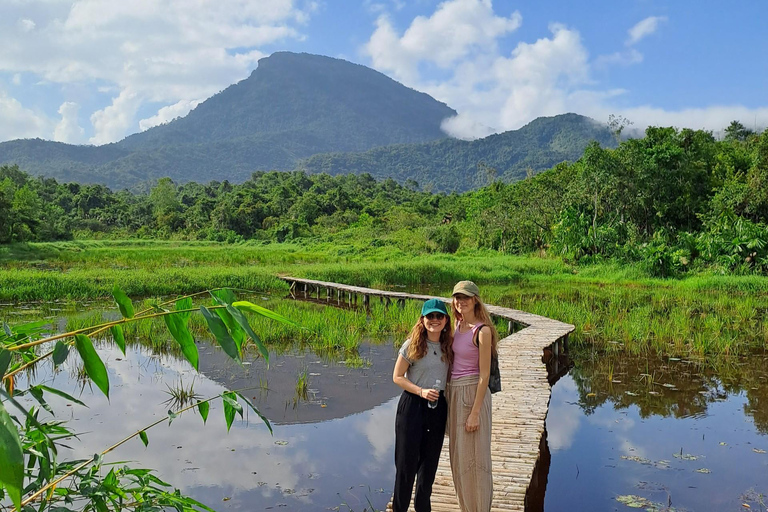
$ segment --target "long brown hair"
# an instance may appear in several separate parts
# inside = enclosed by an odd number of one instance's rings
[[[407,353],[407,359],[412,362],[420,359],[426,355],[428,346],[428,340],[427,331],[424,325],[424,316],[421,316],[413,327],[409,335],[410,342]],[[445,326],[441,332],[439,341],[442,354],[441,360],[446,361],[451,365],[453,361],[453,352],[452,348],[453,330],[450,315],[446,315],[446,322]]]
[[[499,337],[498,332],[485,306],[480,297],[476,295],[474,297],[474,313],[477,321],[487,326],[491,329],[492,339],[492,354],[494,357],[498,357],[497,348]],[[452,312],[456,321],[456,327],[458,330],[458,324],[464,319],[458,311],[455,305],[455,300],[452,300],[451,305]]]

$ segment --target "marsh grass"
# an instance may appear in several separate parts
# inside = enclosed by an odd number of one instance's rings
[[[308,401],[309,379],[309,373],[306,367],[299,372],[295,388],[297,401]]]
[[[255,302],[294,321],[299,327],[272,321],[261,316],[249,316],[249,322],[261,339],[268,345],[270,352],[280,354],[309,348],[319,356],[335,360],[342,358],[349,367],[365,367],[368,362],[358,354],[358,348],[363,341],[385,343],[394,338],[402,341],[420,315],[420,303],[408,302],[402,308],[396,305],[385,306],[373,300],[368,310],[361,308],[338,307],[335,301],[324,303],[305,302],[266,294],[251,295],[237,294],[242,298]],[[148,347],[158,354],[170,354],[181,358],[180,349],[166,329],[162,320],[155,318],[126,324],[123,328],[127,345],[138,344]],[[69,331],[91,326],[118,317],[117,308],[104,301],[95,305],[97,309],[81,313],[67,313],[64,327]],[[195,339],[210,339],[205,320],[199,315],[191,315],[188,326]],[[136,304],[137,310],[148,308],[161,299],[146,299]],[[208,305],[212,302],[207,299],[195,300],[195,305]],[[251,348],[247,344],[244,349],[247,358]],[[107,336],[100,341],[110,343],[112,338]],[[36,319],[32,314],[25,321]]]
[[[696,355],[745,353],[752,348],[768,346],[768,277],[701,275],[678,280],[649,279],[638,266],[610,264],[574,268],[555,258],[508,256],[488,251],[460,252],[454,255],[432,254],[410,255],[388,246],[358,252],[354,245],[286,244],[137,241],[89,241],[5,246],[0,249],[0,301],[57,300],[81,301],[107,296],[116,282],[132,297],[166,296],[222,286],[261,291],[268,300],[259,302],[300,323],[305,330],[254,319],[263,338],[277,348],[296,344],[355,360],[356,348],[363,338],[403,337],[418,317],[418,304],[409,301],[404,311],[392,306],[386,310],[374,299],[369,314],[314,304],[301,304],[277,299],[287,294],[287,285],[275,277],[280,274],[372,287],[447,296],[456,280],[471,279],[480,285],[486,302],[532,312],[576,325],[572,341],[577,344],[592,344],[610,351],[647,352]],[[154,327],[137,325],[137,336],[155,341]],[[507,327],[498,325],[501,334]]]
[[[174,410],[185,407],[195,401],[202,399],[201,395],[197,394],[194,390],[194,380],[186,387],[181,377],[178,382],[174,382],[172,385],[166,384],[167,391],[163,391],[168,394],[169,398],[163,402],[165,404],[170,408]]]

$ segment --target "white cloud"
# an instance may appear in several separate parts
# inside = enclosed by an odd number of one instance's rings
[[[21,74],[19,73],[15,73],[12,77],[12,84],[15,85],[21,85]]]
[[[618,65],[627,66],[640,63],[644,60],[643,54],[631,47],[628,51],[622,52],[617,52],[607,55],[601,55],[595,59],[595,67],[606,67],[610,65]]]
[[[632,45],[649,35],[655,32],[661,22],[667,21],[667,18],[662,16],[660,17],[652,16],[642,20],[632,27],[628,32],[628,39],[626,43],[628,45]]]
[[[506,18],[496,16],[489,1],[455,0],[441,3],[430,17],[416,17],[401,35],[386,14],[379,17],[369,41],[361,48],[376,69],[390,74],[413,88],[426,92],[460,112],[456,117],[444,120],[441,129],[451,136],[464,139],[483,137],[491,133],[520,128],[537,117],[573,112],[589,116],[602,123],[607,121],[610,114],[622,115],[634,122],[633,128],[642,130],[651,125],[669,125],[719,131],[736,118],[749,125],[768,126],[768,108],[750,109],[737,105],[668,110],[652,106],[628,106],[631,91],[617,88],[603,89],[592,79],[593,70],[613,65],[626,66],[641,63],[644,56],[633,47],[591,59],[579,33],[576,29],[556,23],[550,25],[551,36],[531,42],[519,42],[514,50],[507,55],[500,54],[498,40],[520,26],[520,16],[517,12]],[[648,17],[629,30],[628,47],[654,32],[666,17]],[[441,69],[440,80],[429,74],[431,67]]]
[[[73,144],[82,143],[84,131],[82,127],[79,126],[77,116],[79,105],[73,102],[64,102],[57,111],[61,115],[61,119],[54,129],[53,140]]]
[[[48,84],[72,84],[115,89],[118,99],[133,96],[138,105],[148,102],[162,102],[168,104],[205,98],[246,77],[264,53],[258,48],[289,38],[302,39],[298,27],[303,26],[319,5],[315,2],[298,2],[291,0],[226,0],[189,2],[185,0],[139,0],[128,2],[117,0],[29,0],[24,2],[13,2],[0,8],[0,71],[33,74]],[[118,123],[104,119],[106,110],[116,114],[114,105],[94,113],[92,117],[101,124],[92,140],[101,143],[116,140],[139,127],[134,117]],[[123,111],[120,118],[130,111]]]
[[[113,142],[122,138],[131,126],[136,113],[141,103],[141,99],[137,93],[129,89],[125,89],[118,96],[114,98],[111,105],[101,110],[95,112],[91,115],[90,119],[94,129],[94,135],[89,139],[89,143],[97,145]]]
[[[0,119],[2,119],[2,123],[0,123],[0,140],[6,140],[14,138],[25,138],[46,137],[50,132],[51,124],[49,120],[43,115],[26,108],[16,99],[7,95],[5,91],[0,90]]]
[[[609,112],[610,109],[604,107],[594,112],[603,112],[601,119],[607,120],[609,113],[617,113],[632,121],[635,127],[643,129],[648,126],[674,126],[680,128],[686,128],[710,130],[717,133],[723,130],[734,120],[740,120],[746,127],[762,129],[768,126],[768,107],[750,108],[740,105],[717,105],[701,108],[690,108],[675,110],[668,110],[651,106],[641,106],[619,109]]]
[[[182,100],[174,104],[161,108],[156,115],[139,121],[139,126],[141,131],[169,122],[178,117],[183,117],[203,101],[201,100]]]
[[[20,29],[24,32],[28,32],[33,31],[36,25],[34,21],[29,19],[21,19],[18,24]]]
[[[457,138],[470,139],[487,135],[489,125],[495,131],[504,131],[519,128],[537,116],[558,114],[567,111],[569,93],[590,82],[588,55],[578,32],[559,24],[554,24],[550,26],[552,37],[539,39],[533,43],[520,42],[508,57],[490,54],[476,56],[461,63],[450,80],[439,84],[423,84],[424,90],[457,109],[460,115],[443,124],[444,131]]]
[[[508,17],[500,17],[495,14],[490,0],[450,0],[440,4],[430,17],[419,16],[414,19],[408,29],[400,36],[389,18],[384,14],[377,19],[377,28],[362,51],[372,58],[374,67],[390,72],[408,85],[418,78],[418,63],[428,62],[444,69],[448,69],[458,62],[481,52],[495,51],[497,38],[514,31],[521,25],[522,18],[518,12],[514,12]]]

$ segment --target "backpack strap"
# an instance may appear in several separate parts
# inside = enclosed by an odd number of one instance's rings
[[[481,323],[474,328],[473,344],[477,347],[479,347],[479,334],[480,330],[486,325]]]

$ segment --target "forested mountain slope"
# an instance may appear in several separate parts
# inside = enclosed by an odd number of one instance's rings
[[[292,170],[300,158],[323,152],[366,150],[378,146],[429,141],[446,137],[439,127],[443,120],[457,114],[454,110],[425,94],[406,87],[374,70],[339,59],[314,55],[279,52],[261,60],[249,78],[231,86],[202,103],[185,117],[131,136],[117,143],[99,147],[70,145],[36,139],[11,141],[0,144],[0,164],[15,164],[35,175],[51,176],[61,180],[100,183],[115,187],[130,186],[144,180],[167,176],[177,181],[206,181],[211,179],[243,181],[255,170]]]
[[[549,168],[561,162],[578,160],[589,142],[595,140],[607,147],[615,147],[616,143],[607,127],[589,118],[575,114],[565,114],[539,118],[520,129],[493,135],[473,141],[447,139],[419,144],[398,145],[376,148],[364,152],[319,154],[302,161],[298,168],[311,173],[325,172],[331,174],[368,173],[377,178],[393,178],[403,183],[410,178],[421,186],[436,191],[463,191],[486,185],[497,177],[509,182],[524,178],[528,172],[535,173]]]

